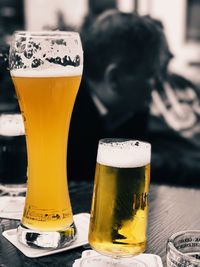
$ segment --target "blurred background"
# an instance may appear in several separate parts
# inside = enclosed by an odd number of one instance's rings
[[[31,31],[50,30],[72,30],[79,31],[89,14],[95,16],[110,8],[117,8],[124,12],[136,12],[141,15],[148,15],[161,21],[169,44],[170,50],[174,56],[170,63],[169,67],[172,72],[183,76],[191,81],[196,86],[199,91],[200,87],[200,15],[200,0],[175,0],[171,1],[159,0],[69,0],[58,0],[54,1],[44,0],[0,0],[0,115],[6,113],[18,113],[19,109],[17,100],[7,67],[9,46],[11,35],[16,30],[27,30]],[[7,143],[2,142],[10,142],[10,138],[1,140],[0,155],[3,158],[4,153],[8,152]],[[23,165],[18,176],[26,176],[26,169]],[[200,158],[199,148],[200,142],[198,142],[197,150],[195,157]],[[22,153],[22,159],[26,158],[24,147]],[[0,172],[3,172],[3,166],[0,162]],[[4,177],[4,173],[0,173],[0,177]],[[200,131],[198,129],[198,140],[200,140],[199,135]],[[23,143],[25,148],[25,140],[23,136]],[[2,135],[0,126],[0,137]],[[88,19],[87,23],[91,23]],[[200,170],[198,175],[200,178]]]
[[[47,29],[68,29],[79,30],[84,20],[88,13],[99,14],[104,10],[115,7],[125,12],[131,12],[135,11],[142,15],[149,15],[162,21],[169,44],[171,50],[175,56],[170,64],[170,68],[177,73],[183,75],[197,85],[200,86],[200,75],[198,75],[200,67],[200,0],[175,0],[171,1],[157,0],[70,0],[59,0],[55,1],[43,0],[0,0],[0,45],[2,50],[2,45],[9,42],[11,34],[16,30],[23,30],[37,31]],[[13,108],[15,101],[10,94],[12,89],[8,92],[7,87],[11,85],[5,79],[2,83],[3,78],[1,74],[0,81],[1,90],[0,99],[1,109],[6,109],[6,102],[10,102],[10,107],[7,108]],[[0,68],[3,68],[2,61]]]

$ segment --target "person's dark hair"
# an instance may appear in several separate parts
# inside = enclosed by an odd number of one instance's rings
[[[146,77],[151,77],[159,67],[160,63],[160,57],[159,55],[161,47],[163,33],[161,29],[155,26],[153,22],[135,14],[129,13],[123,13],[117,10],[110,10],[105,12],[95,19],[87,30],[87,34],[82,33],[83,46],[85,58],[84,59],[84,70],[86,77],[95,80],[100,80],[107,65],[112,62],[117,64],[122,67],[122,70]]]
[[[109,9],[113,9],[117,7],[117,5],[116,0],[100,0],[102,1],[96,0],[88,0],[89,8],[90,13],[94,14],[96,16],[100,15],[100,14]]]
[[[159,30],[163,31],[163,40],[161,44],[160,61],[160,65],[161,76],[165,77],[167,74],[168,70],[168,66],[171,60],[174,56],[172,52],[170,50],[167,39],[164,32],[164,26],[162,22],[162,21],[159,20],[151,17],[152,16],[146,15],[148,16],[144,16],[149,22],[154,23],[157,28],[158,26],[158,30],[161,29]]]

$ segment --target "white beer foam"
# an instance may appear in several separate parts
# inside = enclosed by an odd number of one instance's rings
[[[74,76],[78,76],[82,75],[83,67],[83,65],[82,65],[78,67],[69,66],[65,67],[57,67],[57,66],[53,68],[42,69],[36,68],[38,69],[16,69],[11,71],[11,76],[16,77],[65,77]]]
[[[97,158],[97,162],[103,165],[121,168],[132,168],[144,166],[150,163],[151,157],[151,145],[148,143],[136,140],[128,140],[120,141],[116,139],[116,141],[107,141],[105,138],[105,142],[100,140],[98,149]]]

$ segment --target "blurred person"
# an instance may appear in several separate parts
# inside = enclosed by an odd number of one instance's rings
[[[87,29],[89,29],[91,24],[92,24],[93,20],[101,14],[106,11],[112,9],[116,9],[117,7],[117,1],[115,0],[100,0],[102,1],[96,0],[89,0],[88,2],[88,6],[89,12],[85,17],[85,18],[81,27],[81,31],[83,32],[84,30],[84,34],[87,34]]]
[[[84,73],[82,83],[75,104],[72,116],[69,135],[68,150],[68,175],[70,180],[85,180],[94,178],[94,172],[98,142],[100,138],[109,137],[119,137],[141,139],[146,140],[146,129],[148,121],[149,110],[149,106],[151,95],[151,83],[159,68],[160,64],[160,51],[163,35],[162,31],[155,26],[155,24],[135,14],[129,14],[114,10],[110,10],[105,12],[95,19],[87,30],[82,32],[82,37],[84,53]]]
[[[169,65],[173,57],[173,55],[170,50],[166,38],[164,38],[162,47],[160,72],[157,77],[156,82],[152,91],[152,100],[150,112],[149,129],[149,139],[152,144],[153,151],[152,156],[152,180],[159,182],[190,186],[200,186],[200,117],[200,93],[198,88],[190,81],[180,75],[170,72]],[[159,21],[148,18],[147,19],[154,21],[158,28],[163,29],[163,24]]]

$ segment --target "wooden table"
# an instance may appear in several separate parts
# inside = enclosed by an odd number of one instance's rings
[[[196,229],[200,230],[200,189],[191,189],[157,185],[151,185],[149,203],[148,243],[146,253],[153,253],[159,255],[162,259],[164,267],[166,264],[166,241],[171,234],[178,231],[188,229]],[[1,235],[2,231],[16,227],[19,222],[14,220],[10,220],[0,219],[0,267],[29,267],[27,266],[36,267],[71,267],[75,259],[80,257],[83,248],[78,248],[73,250],[60,253],[55,255],[32,259],[26,257],[11,244]],[[74,214],[82,212],[89,212],[90,210],[92,191],[93,187],[92,183],[86,182],[81,183],[70,183],[69,187],[70,189],[70,193]]]

